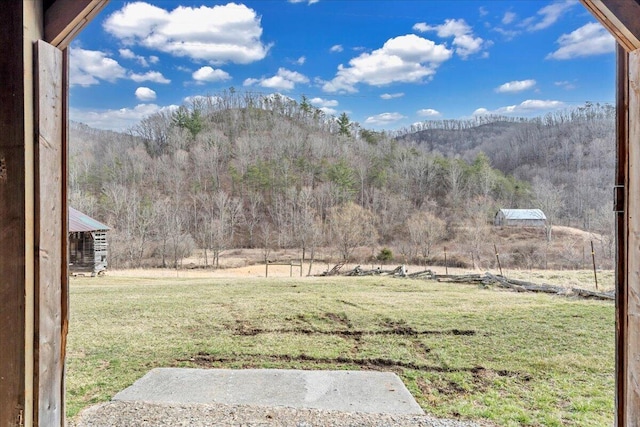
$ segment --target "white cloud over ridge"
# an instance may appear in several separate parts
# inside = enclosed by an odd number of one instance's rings
[[[437,117],[441,115],[442,114],[438,111],[434,109],[421,109],[417,111],[417,115],[423,117]]]
[[[260,40],[262,35],[261,18],[255,11],[242,4],[231,3],[210,7],[205,6],[197,7],[180,6],[171,11],[143,2],[129,3],[108,17],[103,24],[105,30],[125,43],[131,45],[138,44],[147,48],[167,53],[175,56],[208,61],[213,64],[231,63],[246,64],[264,59],[270,47]]]
[[[519,104],[503,107],[493,110],[489,110],[485,108],[478,108],[473,113],[474,116],[481,115],[507,115],[518,114],[523,115],[536,114],[546,110],[556,110],[560,108],[563,108],[567,105],[561,101],[553,100],[525,100]]]
[[[568,34],[563,34],[557,41],[560,47],[555,51],[547,55],[546,59],[566,60],[581,57],[612,53],[615,52],[615,40],[603,26],[596,22],[592,22],[581,27]]]
[[[363,53],[356,57],[351,59],[348,66],[339,65],[336,76],[330,81],[324,83],[323,90],[330,93],[357,93],[356,84],[363,83],[374,86],[381,86],[397,82],[410,83],[420,83],[433,76],[440,64],[451,58],[452,52],[443,45],[439,45],[430,40],[412,34],[391,38],[380,48],[368,53]]]
[[[93,85],[99,84],[100,80],[114,82],[118,79],[126,78],[126,69],[119,65],[117,61],[106,56],[106,54],[100,51],[86,50],[81,48],[73,47],[70,50],[69,66],[70,82],[70,86],[80,86],[87,87]]]
[[[138,87],[135,92],[135,95],[137,99],[141,101],[146,102],[152,101],[156,99],[156,92],[151,89],[147,87]]]
[[[258,85],[265,88],[281,90],[293,90],[296,84],[304,84],[309,83],[309,78],[298,72],[289,70],[281,67],[275,75],[271,77],[258,79],[254,78],[249,78],[244,81],[243,85],[246,86]]]
[[[490,43],[486,42],[480,37],[474,36],[472,28],[466,23],[464,19],[447,19],[443,24],[434,26],[429,25],[423,22],[415,24],[413,27],[414,30],[422,32],[435,31],[438,36],[442,38],[448,38],[453,37],[453,44],[456,54],[465,59],[471,55],[481,52],[484,48],[488,47]]]
[[[309,101],[311,104],[317,107],[335,107],[339,104],[337,100],[329,100],[317,97],[310,99]]]
[[[382,126],[395,123],[407,117],[397,112],[390,112],[392,113],[386,112],[388,113],[383,113],[373,116],[368,117],[365,121],[365,124],[376,126]]]
[[[215,69],[209,66],[204,66],[192,73],[192,78],[199,83],[225,81],[231,79],[231,76],[226,72],[220,69]]]
[[[495,91],[499,93],[516,93],[524,91],[532,88],[536,85],[536,81],[532,79],[526,79],[528,80],[515,81],[511,81],[503,84],[498,87]]]
[[[175,105],[166,106],[162,107],[155,104],[139,104],[132,108],[125,108],[113,110],[90,111],[70,108],[70,119],[74,121],[83,123],[95,128],[108,130],[123,131],[132,127],[139,123],[142,119],[152,114],[163,111],[173,111],[179,107]]]

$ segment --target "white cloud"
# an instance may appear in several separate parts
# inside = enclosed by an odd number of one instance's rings
[[[422,32],[435,31],[439,37],[444,38],[453,37],[453,44],[455,47],[456,54],[463,58],[466,58],[473,54],[480,52],[491,44],[484,41],[482,38],[474,36],[472,28],[466,23],[464,19],[447,19],[443,24],[434,26],[429,25],[423,22],[415,24],[413,27],[414,30]]]
[[[153,55],[151,55],[150,57],[149,55],[148,61],[153,64],[155,64],[159,62],[159,58],[157,56]]]
[[[536,81],[532,79],[526,79],[528,80],[514,81],[508,82],[501,85],[495,89],[496,92],[501,93],[515,93],[523,91],[530,89],[536,85]]]
[[[209,82],[213,82],[229,80],[231,77],[228,73],[220,69],[215,69],[209,66],[204,66],[199,69],[192,74],[193,79],[200,83]]]
[[[557,1],[540,9],[535,17],[530,17],[524,20],[523,24],[527,29],[529,31],[538,31],[549,27],[559,20],[562,15],[578,3],[578,0],[563,0],[561,1]]]
[[[436,117],[441,115],[442,114],[438,111],[434,109],[422,109],[417,111],[418,116],[425,117]]]
[[[480,6],[478,10],[479,15],[482,17],[486,16],[489,13],[485,6]]]
[[[243,86],[249,86],[257,84],[262,87],[280,90],[290,90],[294,89],[296,84],[304,84],[309,83],[309,79],[307,77],[300,73],[280,67],[277,74],[271,77],[258,79],[254,78],[249,78],[244,81]]]
[[[529,115],[551,110],[556,110],[565,107],[565,105],[562,101],[552,100],[526,100],[517,105],[513,105],[499,108],[495,110],[489,110],[485,108],[478,108],[473,113],[474,116],[479,115]]]
[[[300,3],[305,3],[305,2],[309,5],[311,5],[319,2],[321,0],[287,0],[291,3],[295,3],[293,4]]]
[[[551,59],[564,60],[595,55],[613,53],[615,50],[615,41],[605,28],[598,23],[593,22],[585,25],[568,34],[563,34],[557,41],[560,47],[555,51],[547,55],[546,59]]]
[[[140,104],[132,108],[124,108],[116,110],[107,110],[93,111],[70,108],[70,119],[74,121],[83,123],[95,128],[119,131],[123,131],[139,123],[143,118],[160,111],[172,111],[178,107],[173,105],[162,107],[155,104]]]
[[[270,47],[260,40],[262,35],[261,18],[255,11],[241,4],[232,3],[210,7],[203,6],[199,7],[180,6],[171,11],[143,2],[129,3],[109,16],[104,22],[103,26],[106,31],[129,45],[139,45],[176,56],[208,61],[215,65],[229,62],[245,64],[264,59]]]
[[[515,20],[517,15],[513,12],[509,11],[506,11],[501,21],[504,25],[507,25],[511,23]]]
[[[365,120],[365,124],[377,126],[382,126],[391,124],[399,121],[406,118],[406,117],[399,113],[395,112],[391,113],[384,113],[369,117]]]
[[[336,45],[335,45],[330,48],[330,52],[334,53],[341,52],[344,50],[343,46],[339,44],[338,44]]]
[[[85,87],[97,84],[102,80],[112,82],[126,77],[126,71],[116,60],[107,57],[105,53],[98,51],[87,50],[75,47],[71,47],[70,52],[69,64],[70,82],[71,87],[76,85]]]
[[[162,84],[167,84],[172,81],[163,76],[160,72],[154,71],[149,71],[143,74],[129,73],[129,78],[134,81],[140,83],[140,82],[149,81]]]
[[[375,86],[381,86],[397,82],[412,83],[420,83],[433,76],[440,64],[450,59],[452,52],[443,45],[437,45],[433,41],[422,38],[413,34],[390,38],[381,48],[369,53],[363,53],[349,61],[349,66],[340,65],[336,75],[332,80],[323,84],[323,90],[327,92],[357,92],[355,86],[359,83],[364,83]]]
[[[156,92],[151,89],[147,87],[138,87],[135,92],[135,95],[138,100],[145,102],[152,101],[156,99]]]
[[[295,61],[294,62],[299,65],[303,65],[306,61],[306,57],[305,56],[301,56]]]
[[[555,84],[554,85],[562,88],[566,90],[571,90],[576,88],[575,84],[569,81],[557,81],[553,83]]]
[[[338,101],[336,100],[329,100],[317,97],[310,99],[309,101],[311,104],[317,107],[335,107],[339,105]]]
[[[399,93],[385,93],[381,95],[380,96],[381,99],[386,100],[403,97],[405,94],[401,92]]]
[[[140,65],[144,67],[148,67],[149,65],[149,61],[143,56],[135,54],[134,52],[129,49],[119,49],[120,56],[123,58],[137,61]],[[156,63],[158,59],[157,57],[152,57],[156,59]]]

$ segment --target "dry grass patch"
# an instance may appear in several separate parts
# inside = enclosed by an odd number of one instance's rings
[[[612,423],[614,406],[614,307],[612,303],[482,289],[473,286],[376,277],[356,278],[157,278],[111,277],[72,279],[67,387],[69,416],[92,403],[107,400],[152,368],[162,366],[195,366],[237,368],[368,369],[396,371],[426,411],[435,415],[490,421],[499,425],[600,426]]]

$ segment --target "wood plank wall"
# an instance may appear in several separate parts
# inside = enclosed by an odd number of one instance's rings
[[[628,147],[628,102],[629,98],[628,83],[629,67],[627,51],[619,44],[617,50],[617,87],[616,144],[615,203],[616,239],[617,243],[615,280],[616,284],[616,414],[617,425],[625,426],[626,366],[626,315],[627,300],[626,253],[627,241],[626,232],[628,225],[625,213],[628,208],[625,204],[629,198],[626,190],[630,187],[627,181],[628,171],[627,155]]]
[[[35,294],[36,318],[36,365],[33,388],[36,392],[36,424],[42,426],[62,426],[64,422],[63,401],[63,378],[64,356],[63,339],[63,300],[66,296],[62,281],[63,245],[63,192],[63,166],[66,150],[63,144],[63,93],[63,52],[43,41],[38,41],[36,45],[36,134],[37,138],[35,163],[36,167],[36,228],[35,233],[37,254],[36,261],[36,290]]]
[[[617,349],[626,353],[625,357],[626,373],[626,386],[624,402],[625,420],[623,425],[633,427],[640,427],[640,50],[636,50],[628,54],[628,158],[627,217],[628,223],[626,252],[627,258],[626,319],[621,319],[624,338],[624,347]]]
[[[3,53],[0,57],[0,74],[3,88],[0,92],[0,326],[0,373],[0,425],[7,426],[18,425],[24,406],[25,344],[25,249],[26,240],[25,229],[25,141],[23,46],[23,2],[14,1],[3,3],[0,9],[0,26],[4,34],[16,36],[3,38]]]

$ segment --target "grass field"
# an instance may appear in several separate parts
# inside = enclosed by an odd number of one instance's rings
[[[614,407],[614,307],[613,303],[479,288],[472,286],[377,277],[357,278],[157,278],[140,276],[130,277],[73,278],[71,282],[71,309],[67,369],[67,410],[69,417],[90,404],[106,400],[154,367],[167,366],[244,368],[365,369],[392,371],[398,374],[426,412],[439,416],[490,421],[500,426],[612,426]]]

